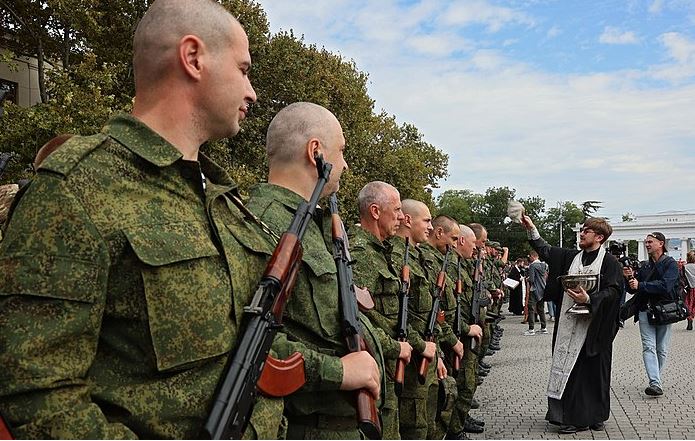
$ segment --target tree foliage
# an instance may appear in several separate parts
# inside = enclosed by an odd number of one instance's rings
[[[202,148],[230,172],[244,190],[254,183],[266,179],[267,169],[264,147],[265,132],[274,115],[285,106],[295,101],[310,101],[324,106],[333,112],[342,124],[347,142],[346,158],[350,168],[342,183],[340,195],[347,220],[357,218],[356,195],[365,183],[377,179],[389,182],[399,188],[403,197],[414,197],[434,206],[431,191],[446,174],[448,159],[443,152],[425,141],[417,128],[410,124],[397,122],[393,115],[374,112],[374,102],[367,92],[367,73],[360,71],[353,61],[314,45],[309,45],[291,31],[271,34],[267,17],[259,3],[251,0],[221,0],[222,4],[236,16],[247,31],[253,63],[251,77],[258,99],[243,124],[241,133],[233,139],[210,143]],[[0,22],[7,31],[3,45],[17,55],[31,56],[40,59],[40,73],[46,62],[45,77],[41,77],[42,102],[29,108],[7,105],[0,121],[0,151],[13,151],[16,155],[4,178],[7,182],[28,176],[24,170],[42,144],[60,133],[88,134],[98,131],[111,114],[130,111],[134,90],[131,66],[133,32],[151,0],[18,0],[0,0],[3,13]]]

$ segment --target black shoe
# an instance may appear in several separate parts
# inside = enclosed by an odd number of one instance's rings
[[[590,429],[593,431],[601,431],[605,430],[605,426],[604,422],[600,422],[590,426]]]
[[[481,360],[479,363],[480,367],[484,368],[485,369],[491,369],[492,366],[489,364]]]
[[[485,355],[486,356],[490,356],[495,355],[495,352],[489,349],[488,350]]]
[[[483,383],[483,378],[479,377],[476,380],[476,385],[479,386]]]
[[[501,347],[499,345],[495,345],[491,344],[489,347],[490,350],[497,351],[501,350]]]
[[[478,374],[480,375],[478,376],[484,377],[488,376],[488,371],[484,370],[480,370]]]
[[[686,330],[693,330],[693,320],[688,319],[687,324]]]
[[[467,419],[468,421],[473,424],[483,427],[485,426],[485,422],[481,420],[479,420],[469,415],[468,414]]]
[[[663,395],[663,391],[659,386],[655,385],[650,385],[650,386],[646,388],[644,392],[648,395],[651,396],[661,396]]]
[[[481,366],[478,367],[478,372],[480,372],[484,371],[485,373],[489,373],[491,369],[486,369]]]
[[[570,425],[564,425],[560,427],[559,432],[561,434],[573,434],[579,432],[588,430],[590,428],[587,426],[581,426],[581,427]]]
[[[471,405],[470,408],[472,409],[476,409],[480,408],[480,404],[474,397],[471,401]]]
[[[457,433],[450,433],[448,431],[444,439],[447,440],[464,440],[468,439],[465,430],[463,430]]]
[[[465,423],[464,421],[464,426],[463,430],[464,432],[473,433],[481,433],[485,430],[484,429],[483,427],[472,423],[473,422],[466,421]]]

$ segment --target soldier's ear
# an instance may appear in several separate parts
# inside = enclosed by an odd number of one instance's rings
[[[369,210],[370,214],[373,219],[378,220],[380,216],[380,211],[379,206],[375,203],[374,203],[369,206]]]
[[[312,167],[316,167],[316,162],[314,158],[315,157],[315,153],[319,153],[324,154],[324,160],[325,158],[325,153],[322,148],[321,144],[318,138],[310,138],[305,145],[305,155]]]
[[[403,225],[407,227],[407,228],[411,228],[412,226],[412,219],[410,214],[404,214],[404,216]]]

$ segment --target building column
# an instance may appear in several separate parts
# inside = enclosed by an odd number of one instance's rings
[[[688,244],[688,238],[682,238],[681,241],[681,259],[685,262],[687,262]]]
[[[644,243],[644,239],[637,241],[638,245],[638,259],[641,261],[647,260],[647,256],[646,249]]]
[[[579,245],[580,241],[580,233],[578,230],[576,233],[576,249],[581,249]]]

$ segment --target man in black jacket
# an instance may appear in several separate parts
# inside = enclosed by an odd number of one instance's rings
[[[635,319],[639,321],[643,350],[643,360],[649,381],[649,385],[645,390],[646,395],[657,396],[663,395],[661,376],[665,364],[671,336],[671,324],[652,325],[647,321],[648,304],[656,304],[674,299],[676,295],[675,290],[679,275],[677,263],[672,257],[666,255],[665,236],[659,232],[655,232],[646,236],[645,243],[650,259],[642,264],[638,273],[634,276],[632,268],[628,267],[624,268],[624,274],[628,281],[628,292],[635,294],[639,313]]]
[[[580,230],[580,250],[565,249],[551,246],[541,237],[529,216],[524,216],[522,222],[528,232],[529,242],[542,261],[548,263],[551,276],[562,274],[599,274],[598,288],[587,293],[581,286],[575,290],[566,290],[554,299],[559,304],[553,338],[553,360],[547,394],[549,398],[546,419],[552,423],[561,426],[560,433],[569,434],[589,429],[601,431],[610,413],[610,378],[612,355],[612,345],[617,329],[622,272],[619,262],[602,247],[613,230],[604,219],[588,218]],[[590,314],[572,314],[569,310],[574,303],[585,305]]]

